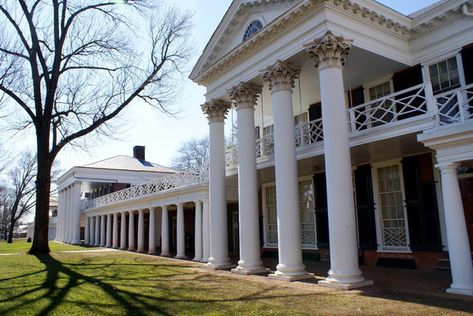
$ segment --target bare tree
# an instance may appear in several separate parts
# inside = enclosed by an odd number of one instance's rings
[[[112,134],[114,129],[110,122],[135,100],[145,101],[133,104],[140,107],[144,102],[163,112],[171,112],[169,105],[175,94],[176,79],[182,78],[182,69],[190,54],[188,39],[190,28],[190,16],[175,9],[163,7],[158,0],[16,0],[0,0],[0,99],[4,106],[16,107],[24,113],[18,128],[33,127],[36,136],[37,154],[35,237],[29,253],[48,253],[48,215],[52,165],[58,153],[68,144],[79,146],[84,136]],[[147,31],[143,31],[146,21]]]
[[[8,238],[7,243],[13,243],[13,238],[14,230],[19,222],[19,220],[29,213],[35,204],[35,187],[34,182],[36,174],[36,159],[34,155],[29,152],[22,154],[17,164],[9,173],[10,187],[7,188],[9,197],[7,197],[7,205],[6,209],[8,218]]]
[[[2,239],[7,240],[8,238],[8,212],[9,198],[8,191],[6,186],[2,184],[1,186],[0,184],[0,235]]]
[[[209,140],[208,136],[198,139],[192,139],[181,144],[179,148],[177,149],[177,153],[172,162],[173,168],[177,170],[182,170],[201,171],[208,160],[209,154]]]

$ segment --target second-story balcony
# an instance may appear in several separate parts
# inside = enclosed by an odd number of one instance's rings
[[[473,84],[450,90],[434,96],[429,83],[415,86],[348,109],[347,112],[350,136],[350,146],[358,145],[378,140],[386,139],[396,136],[419,132],[423,130],[449,124],[459,124],[473,118]],[[298,154],[311,149],[313,154],[323,154],[323,129],[322,118],[296,125],[294,131],[294,135]],[[261,163],[273,159],[274,149],[274,138],[273,133],[269,133],[256,140],[255,146],[257,161]],[[235,169],[238,164],[238,157],[237,146],[226,149],[226,162],[227,170]]]

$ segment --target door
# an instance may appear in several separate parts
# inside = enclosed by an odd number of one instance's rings
[[[376,207],[378,238],[378,251],[410,252],[409,243],[409,238],[406,211],[404,204],[404,190],[400,162],[375,166],[373,169],[373,183],[376,199]]]
[[[463,205],[465,214],[465,219],[467,227],[467,231],[469,237],[470,247],[473,254],[473,177],[467,177],[465,178],[460,178],[459,181],[462,198]]]

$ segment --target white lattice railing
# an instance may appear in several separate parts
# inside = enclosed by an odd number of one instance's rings
[[[403,219],[399,221],[397,220],[382,220],[383,225],[382,232],[383,247],[391,247],[400,248],[408,246],[406,226],[405,228]],[[389,227],[389,224],[393,223],[400,226]]]
[[[473,83],[465,87],[451,90],[435,96],[437,107],[437,115],[439,124],[443,125],[452,123],[461,122],[473,118]]]
[[[413,117],[427,115],[435,116],[437,123],[443,125],[473,119],[473,84],[437,95],[426,97],[426,84],[421,84],[360,105],[348,110],[349,127],[351,132],[355,133],[381,126],[386,126]],[[322,118],[295,126],[295,140],[298,148],[319,142],[323,140],[323,129]],[[256,141],[256,151],[257,159],[263,160],[273,156],[274,152],[274,136],[271,132]],[[234,147],[226,150],[227,167],[236,167],[238,163],[237,149]]]
[[[227,148],[225,152],[225,161],[226,167],[230,167],[235,166],[238,164],[238,153],[237,146],[234,146]]]
[[[256,155],[257,159],[268,157],[272,156],[274,153],[274,142],[273,133],[268,133],[270,134],[265,135],[261,138],[257,140],[256,141]]]
[[[267,224],[265,232],[265,245],[268,246],[276,246],[278,245],[278,241],[277,224]]]
[[[428,112],[427,105],[427,100],[425,96],[425,85],[421,84],[375,100],[359,105],[348,110],[350,128],[352,132],[355,132],[392,123],[407,118],[424,114]]]
[[[203,184],[208,183],[208,173],[206,169],[202,172],[186,172],[160,177],[151,182],[135,186],[109,194],[90,200],[83,200],[81,209],[85,209],[109,205],[122,201],[146,196],[160,192],[165,192],[169,190],[196,184]]]
[[[323,140],[323,131],[322,118],[315,120],[297,125],[295,128],[296,146],[301,147],[315,143]]]

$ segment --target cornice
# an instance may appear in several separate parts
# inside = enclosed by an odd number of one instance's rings
[[[303,21],[308,17],[324,9],[332,9],[344,14],[356,20],[393,35],[407,42],[421,35],[435,30],[462,18],[461,5],[468,2],[472,11],[472,1],[455,0],[456,6],[450,8],[447,12],[443,6],[439,8],[436,7],[421,15],[413,18],[400,14],[373,1],[361,0],[305,0],[298,3],[279,17],[267,25],[251,38],[244,42],[222,57],[217,61],[215,53],[211,54],[204,63],[198,63],[190,77],[195,82],[205,85],[258,50],[271,42],[292,27]],[[241,16],[248,6],[259,5],[265,5],[273,1],[253,1],[241,4],[235,16]],[[219,40],[220,49],[225,42],[226,36]],[[239,25],[232,20],[229,25]],[[425,21],[417,25],[414,23],[421,20]]]

